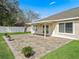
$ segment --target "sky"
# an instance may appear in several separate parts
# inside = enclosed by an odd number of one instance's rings
[[[23,11],[27,9],[30,9],[38,13],[39,13],[40,17],[42,18],[49,17],[47,16],[53,15],[60,12],[73,8],[79,7],[79,0],[19,0],[19,6]]]

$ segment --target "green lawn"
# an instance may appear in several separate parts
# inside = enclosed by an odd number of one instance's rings
[[[2,36],[2,34],[0,34],[0,59],[15,59],[10,49],[4,40]]]
[[[22,34],[31,34],[31,32],[17,32],[15,33],[7,33],[11,35]]]
[[[12,53],[10,49],[5,41],[2,36],[3,36],[4,33],[0,33],[0,59],[15,59],[15,58]],[[11,35],[15,34],[13,35],[18,34],[27,34],[31,32],[26,33],[28,32],[23,33],[25,32],[18,32],[16,33],[9,33],[7,34]]]
[[[75,41],[73,41],[68,44],[67,44],[64,46],[58,49],[53,52],[53,51],[50,53],[49,53],[46,55],[40,58],[41,59],[79,59],[79,41],[73,40]]]

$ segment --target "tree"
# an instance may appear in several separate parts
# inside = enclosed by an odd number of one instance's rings
[[[32,22],[38,19],[40,19],[40,18],[39,14],[31,10],[27,10],[24,12],[26,12],[25,16],[26,14],[26,20],[28,20],[28,22]]]
[[[34,21],[39,19],[40,18],[38,13],[35,12],[31,10],[26,9],[24,12],[26,16],[25,23],[27,20],[27,23],[33,23]],[[25,33],[26,31],[28,26],[27,26],[24,31]]]
[[[23,11],[19,8],[19,3],[18,3],[18,0],[0,0],[0,24],[1,26],[15,26],[15,24],[23,24],[24,25],[26,22],[32,22],[33,20],[39,19],[39,14],[31,10],[27,10],[25,11],[27,13],[24,15]],[[25,17],[26,16],[26,17]]]
[[[24,11],[19,10],[21,11],[17,13],[17,20],[15,24],[15,25],[20,26],[24,26],[27,21],[26,20],[25,22],[26,18],[23,12]]]
[[[20,11],[18,4],[18,0],[0,0],[0,25],[5,26],[13,26],[17,20],[18,14]]]
[[[8,17],[8,11],[6,7],[6,3],[5,0],[0,0],[0,23],[2,26],[4,21],[6,17],[7,15]]]

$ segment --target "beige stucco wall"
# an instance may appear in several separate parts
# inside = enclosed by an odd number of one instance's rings
[[[71,35],[69,36],[75,35],[79,35],[79,20],[74,20],[72,21],[62,21],[65,22],[73,22],[73,33],[62,33],[64,34],[60,33],[59,32],[59,23],[61,22],[57,22],[45,23],[45,24],[49,25],[49,33],[47,35],[53,36],[58,35],[62,35],[60,34],[65,35]],[[43,27],[44,23],[40,24],[37,24],[37,31],[35,33],[39,34],[43,34]]]
[[[74,21],[75,27],[75,34],[78,35],[79,35],[79,20],[75,20],[77,21]]]
[[[56,22],[51,22],[53,23],[49,23],[49,35],[51,35],[52,36],[57,34],[58,32],[58,23]]]
[[[31,32],[31,28],[32,30],[31,26],[28,26],[26,31],[29,32]]]
[[[37,27],[37,31],[34,32],[37,34],[43,34],[43,24],[36,24]]]

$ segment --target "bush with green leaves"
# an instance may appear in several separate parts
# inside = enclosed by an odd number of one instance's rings
[[[7,38],[8,34],[8,33],[4,33],[4,34]]]
[[[29,57],[33,56],[35,52],[34,52],[32,47],[28,46],[29,47],[24,47],[22,50],[22,54],[23,52],[24,56],[29,58]]]
[[[12,39],[10,35],[7,33],[4,34],[6,38],[8,38],[9,41],[13,41],[15,39]]]

